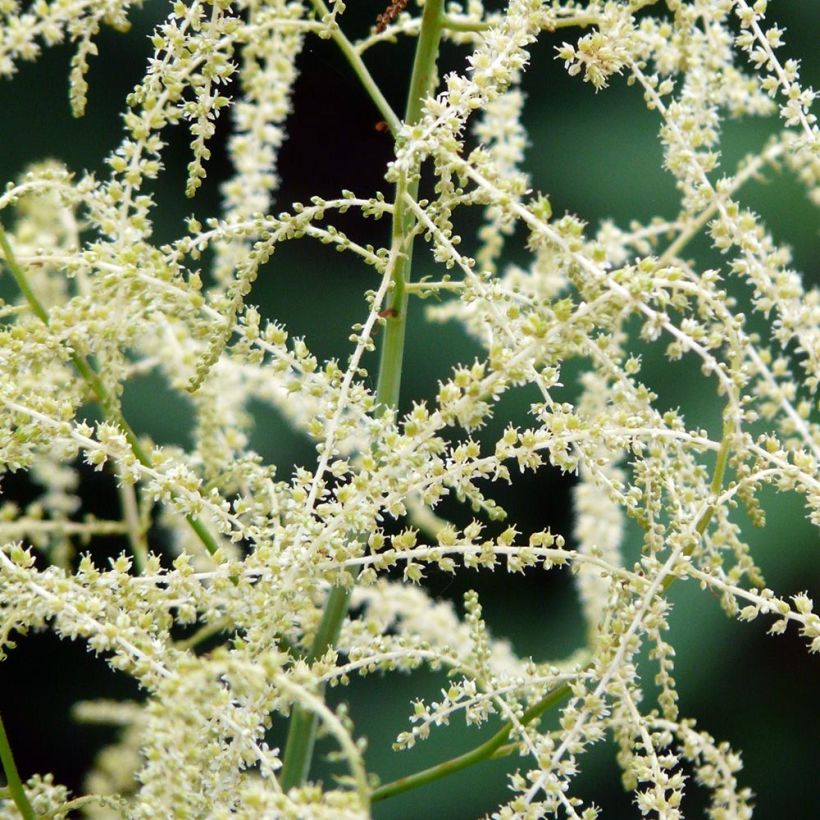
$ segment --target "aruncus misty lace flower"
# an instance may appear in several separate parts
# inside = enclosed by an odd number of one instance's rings
[[[4,657],[33,630],[79,641],[141,687],[140,701],[79,703],[77,718],[117,726],[120,738],[101,752],[79,795],[42,773],[22,781],[1,722],[0,752],[8,786],[0,795],[3,816],[244,817],[359,818],[381,801],[497,755],[518,761],[496,818],[598,817],[574,784],[590,746],[611,737],[624,783],[642,816],[683,817],[691,776],[710,793],[710,817],[749,818],[753,802],[738,753],[687,717],[676,686],[669,589],[687,584],[715,594],[729,617],[761,621],[772,635],[794,629],[814,652],[820,651],[820,622],[808,590],[769,588],[742,521],[765,527],[764,489],[798,495],[812,524],[820,527],[818,380],[820,376],[820,294],[794,269],[790,251],[741,198],[748,180],[782,165],[818,203],[820,156],[814,99],[780,25],[767,21],[767,2],[739,0],[514,0],[491,12],[478,0],[375,10],[371,32],[354,42],[342,0],[176,0],[151,33],[144,74],[123,103],[123,136],[99,175],[75,173],[53,160],[33,165],[0,194],[0,257],[14,296],[0,304],[0,454],[4,472],[25,472],[39,492],[33,501],[0,505],[0,646]],[[622,78],[652,111],[680,206],[645,222],[588,224],[551,195],[531,190],[523,81],[538,40],[557,35],[554,66],[603,93]],[[334,42],[394,145],[383,192],[348,190],[291,204],[275,200],[301,50],[317,36]],[[328,361],[252,302],[254,285],[282,242],[318,240],[373,270],[345,350]],[[427,576],[500,569],[513,590],[520,572],[569,570],[577,584],[586,638],[568,658],[536,663],[495,635],[475,590],[457,607],[430,594]],[[349,710],[324,697],[328,687],[423,667],[447,674],[439,695],[414,699],[407,726],[396,729],[395,749],[411,748],[459,717],[486,733],[475,749],[435,767],[380,785]],[[85,111],[88,67],[102,25],[124,32],[141,2],[0,2],[0,77],[64,40],[73,44],[68,93],[75,116]],[[477,345],[475,358],[454,365],[430,401],[400,394],[407,314],[430,295],[429,321],[456,321]],[[209,185],[209,162],[224,122],[231,170],[216,213],[190,217],[175,239],[159,243],[153,225],[163,217],[155,192],[173,128],[188,134],[187,196]],[[551,469],[574,475],[575,523],[568,532],[511,521],[494,491],[525,473]],[[121,404],[126,385],[151,372],[191,407],[191,444],[159,447],[132,426]],[[690,421],[645,373],[644,353],[657,349],[671,363],[694,363],[723,410],[709,424]],[[315,458],[283,477],[250,446],[259,404],[274,409],[315,446]],[[417,37],[405,115],[395,113],[365,61],[401,36]],[[721,167],[721,129],[725,118],[766,116],[776,123],[770,138],[735,168]],[[107,520],[84,514],[80,478],[87,469],[100,473],[119,493],[121,512]],[[344,772],[335,780],[316,781],[311,750],[318,730],[330,737]],[[97,545],[112,533],[126,538],[129,550],[105,563]],[[505,396],[530,388],[528,417],[507,416]],[[377,224],[367,239],[339,227],[349,211]],[[515,265],[504,246],[524,240]],[[694,239],[718,252],[699,259]],[[422,250],[425,276],[411,275]]]

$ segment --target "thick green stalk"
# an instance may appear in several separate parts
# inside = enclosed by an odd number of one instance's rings
[[[415,201],[418,193],[418,175],[414,174],[409,180],[402,178],[397,182],[392,225],[392,239],[399,252],[393,272],[391,290],[388,297],[386,326],[380,361],[377,400],[382,407],[395,407],[398,401],[406,327],[407,304],[409,295],[406,289],[412,263],[414,219],[404,200],[406,192]],[[438,52],[444,20],[442,0],[429,0],[425,3],[411,80],[405,119],[406,123],[413,124],[420,119],[424,101],[433,90]]]
[[[71,360],[76,369],[93,392],[108,421],[119,427],[123,432],[135,457],[143,466],[150,467],[151,463],[148,455],[142,447],[136,434],[122,414],[117,404],[97,374],[84,356],[72,351]],[[0,246],[7,266],[32,311],[45,325],[49,324],[48,313],[32,289],[24,272],[17,261],[3,228],[0,225]],[[185,518],[211,556],[217,551],[218,545],[206,527],[196,517],[189,516]]]
[[[282,770],[280,774],[280,783],[284,791],[302,784],[308,776],[312,758],[317,725],[317,717],[315,713],[296,704],[292,709],[289,725]],[[312,663],[319,658],[336,643],[349,606],[350,591],[347,587],[335,586],[330,590],[321,622],[313,641],[311,648],[305,659],[307,663]]]
[[[3,722],[0,716],[0,759],[6,779],[8,792],[24,820],[34,820],[36,815],[26,795],[18,773]]]
[[[408,181],[403,178],[397,182],[392,225],[392,246],[399,251],[392,272],[392,284],[385,313],[387,317],[381,353],[376,394],[379,413],[398,407],[406,326],[408,295],[405,286],[410,277],[413,243],[413,216],[404,203],[404,194],[409,193],[415,200],[418,190],[417,177]],[[405,117],[407,124],[416,123],[421,115],[424,100],[433,90],[436,71],[436,61],[443,23],[443,0],[426,0],[415,56]],[[281,787],[286,790],[302,784],[308,777],[315,739],[317,716],[296,704],[292,709],[280,780]],[[351,589],[337,585],[330,591],[323,618],[307,658],[308,662],[316,660],[335,644],[348,609]],[[352,55],[342,48],[349,61]],[[336,38],[341,46],[343,39]]]

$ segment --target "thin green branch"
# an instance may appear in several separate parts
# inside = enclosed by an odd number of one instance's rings
[[[719,494],[723,484],[731,446],[733,427],[727,420],[724,424],[721,444],[717,456],[710,486],[710,492],[713,500],[707,507],[696,523],[695,530],[698,536],[703,536],[715,512],[714,500]],[[665,592],[678,577],[673,575],[668,575],[662,582],[662,588]],[[695,547],[695,541],[684,549],[683,556],[691,555]]]
[[[201,627],[193,634],[190,637],[173,642],[174,649],[184,651],[194,648],[205,641],[221,632],[231,628],[234,625],[232,619],[228,617],[223,617],[214,622],[206,624]]]
[[[219,546],[204,524],[197,518],[188,514],[185,519],[189,525],[211,556],[215,555],[219,548]]]
[[[462,19],[449,15],[444,15],[443,20],[443,28],[449,31],[467,33],[488,31],[493,25],[493,22],[471,19]]]
[[[405,289],[407,293],[411,295],[415,294],[423,298],[440,290],[451,291],[459,291],[465,289],[465,282],[458,280],[447,280],[431,281],[420,281],[406,284]]]
[[[343,32],[338,24],[334,23],[331,29],[331,35],[350,64],[371,99],[379,110],[394,137],[397,136],[401,123],[384,96],[363,61],[355,47]],[[321,20],[331,14],[323,0],[310,0]]]
[[[685,225],[657,261],[658,267],[663,267],[670,264],[679,256],[681,252],[712,218],[718,211],[745,183],[754,178],[760,179],[759,174],[761,168],[764,164],[773,163],[783,154],[784,148],[782,141],[770,139],[769,144],[752,158],[745,157],[736,168],[735,174],[727,179],[727,186],[721,189],[720,193],[713,196],[709,205],[691,222]]]
[[[727,421],[724,425],[721,443],[717,456],[710,488],[711,495],[714,499],[719,495],[724,481],[725,473],[731,448],[732,426]],[[696,532],[702,537],[715,511],[714,503],[711,503],[701,516],[696,525]],[[691,550],[685,554],[690,554]]]
[[[408,295],[405,287],[410,277],[414,232],[414,217],[404,204],[405,194],[408,190],[415,199],[418,189],[417,178],[409,182],[403,177],[397,182],[392,222],[392,239],[395,256],[384,339],[381,353],[376,396],[378,414],[398,406],[403,358]],[[408,96],[405,120],[409,125],[417,122],[421,115],[424,100],[433,90],[436,73],[435,65],[442,31],[443,0],[427,0],[424,9]],[[309,775],[317,725],[317,715],[295,703],[291,714],[280,780],[281,787],[286,790],[303,784]],[[335,644],[348,609],[351,589],[342,585],[331,588],[321,623],[306,660],[312,662],[321,657]],[[340,31],[337,41],[355,69],[354,59],[364,66]],[[311,0],[318,10],[326,9],[322,0]],[[397,121],[391,129],[395,135],[399,131]]]
[[[119,495],[128,538],[134,558],[135,570],[140,574],[144,571],[148,558],[149,553],[146,529],[142,522],[134,484],[121,482],[119,488]]]
[[[496,757],[500,751],[507,744],[516,724],[511,720],[506,722],[498,732],[484,743],[468,752],[437,765],[383,785],[375,789],[371,795],[371,802],[377,802],[411,790],[448,776],[481,762]],[[549,692],[546,696],[528,709],[517,722],[517,725],[526,725],[538,718],[569,695],[571,690],[568,684],[563,684]]]
[[[119,815],[122,807],[117,799],[109,795],[105,795],[90,794],[80,796],[64,803],[58,807],[44,814],[38,816],[38,820],[50,820],[57,817],[64,818],[84,807],[91,804],[96,804],[113,809]]]
[[[501,19],[491,20],[480,20],[444,14],[443,25],[444,30],[460,33],[478,33],[487,31],[500,24]],[[600,23],[600,18],[592,15],[579,14],[551,21],[544,27],[551,32],[560,29],[575,27],[585,28]]]
[[[119,406],[85,357],[73,351],[70,355],[73,365],[93,392],[107,419],[122,430],[135,457],[145,467],[151,467],[151,459],[143,448],[136,434],[123,416]],[[49,322],[48,313],[32,289],[22,268],[17,261],[2,225],[0,225],[0,245],[6,265],[33,313],[47,326]],[[218,550],[218,544],[202,522],[190,515],[185,518],[211,556]]]
[[[3,722],[0,716],[0,758],[7,783],[8,792],[24,820],[34,820],[36,815],[26,795],[18,773],[16,765]]]
[[[577,27],[584,28],[594,25],[598,25],[601,21],[600,17],[589,15],[580,14],[552,21],[544,28],[549,31],[555,31],[560,29]]]

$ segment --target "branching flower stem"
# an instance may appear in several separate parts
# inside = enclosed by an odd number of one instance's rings
[[[509,737],[514,727],[513,721],[507,721],[495,735],[482,744],[463,754],[428,768],[378,787],[371,793],[371,802],[377,802],[428,784],[489,759],[500,757],[514,750],[516,744],[508,744]],[[526,710],[518,722],[520,726],[527,725],[564,700],[571,692],[570,684],[563,684],[549,691],[542,699]],[[725,472],[731,448],[731,437],[732,425],[728,422],[724,427],[720,448],[718,452],[710,486],[713,499],[718,497],[725,478]],[[706,508],[694,528],[698,536],[703,536],[715,511],[715,502]],[[679,576],[667,575],[660,586],[665,592]],[[691,554],[693,546],[684,550],[683,555]]]
[[[393,265],[383,346],[381,352],[376,394],[378,414],[397,408],[401,382],[408,299],[406,287],[411,271],[415,218],[405,203],[405,193],[416,199],[418,192],[418,175],[402,176],[397,183],[392,223]],[[406,124],[413,124],[421,118],[424,99],[433,91],[438,51],[444,21],[443,0],[429,0],[425,4],[411,79],[405,118]],[[281,787],[286,791],[303,783],[308,777],[318,721],[315,713],[296,705],[292,709],[280,780]],[[324,613],[306,660],[310,664],[324,655],[335,643],[348,610],[351,590],[343,586],[335,586],[330,591]],[[381,95],[351,45],[337,28],[334,38],[364,83],[365,78],[358,65],[364,70],[374,88],[365,83],[366,87],[387,121],[394,136],[398,134],[399,125],[391,111],[380,104]],[[321,0],[313,0],[314,6],[321,12],[327,10]]]
[[[820,375],[820,293],[793,266],[792,253],[741,196],[741,187],[767,168],[792,172],[817,204],[817,93],[800,81],[800,56],[781,51],[784,28],[766,17],[766,0],[694,1],[670,19],[670,0],[509,0],[492,9],[420,0],[410,13],[396,0],[371,31],[355,41],[341,0],[247,2],[174,0],[145,47],[145,70],[124,101],[122,140],[98,162],[101,173],[75,173],[56,159],[33,163],[0,193],[0,212],[17,211],[6,235],[0,226],[0,270],[18,283],[14,299],[0,309],[0,472],[29,472],[37,497],[0,498],[0,657],[34,629],[77,640],[146,693],[139,701],[79,703],[77,720],[119,727],[119,737],[86,775],[105,792],[75,797],[48,772],[27,771],[0,721],[0,815],[45,820],[102,808],[119,816],[370,818],[372,804],[449,777],[480,782],[484,761],[509,756],[509,795],[490,815],[595,819],[600,810],[576,793],[586,751],[608,736],[634,803],[643,814],[677,820],[692,782],[706,787],[710,816],[751,817],[753,792],[741,782],[739,753],[680,714],[670,617],[677,578],[716,595],[729,618],[770,621],[770,634],[794,630],[820,654],[820,617],[808,591],[768,589],[745,525],[765,526],[767,490],[799,495],[811,525],[820,526],[820,431],[815,412]],[[525,82],[535,43],[548,33],[561,69],[599,91],[625,75],[657,118],[664,165],[680,197],[673,211],[620,225],[567,211],[528,169]],[[297,83],[306,37],[332,40],[370,101],[377,130],[392,133],[394,156],[381,177],[391,190],[313,196],[273,214],[290,114],[304,96]],[[282,313],[246,302],[251,286],[283,243],[306,238],[357,258],[377,272],[344,349],[320,356]],[[505,570],[509,583],[535,569],[574,574],[586,638],[568,658],[542,663],[522,656],[486,622],[477,591],[466,592],[463,609],[432,594],[427,574]],[[438,696],[413,698],[408,730],[396,733],[394,751],[408,750],[460,716],[479,728],[467,747],[390,777],[365,763],[366,743],[329,689],[358,677],[418,671],[450,672]],[[59,42],[75,43],[69,79],[72,111],[83,113],[100,26],[126,29],[135,1],[0,2],[0,82]],[[435,365],[452,368],[431,396],[409,396],[402,364],[412,297],[442,301],[425,311],[432,322],[456,321],[476,346],[471,363],[444,349]],[[208,197],[177,230],[157,209],[169,143],[191,138],[186,191],[191,196],[210,175],[211,142],[227,129],[231,173],[220,181],[221,206]],[[575,476],[573,537],[503,518],[527,505],[513,476],[553,469]],[[191,437],[160,448],[126,422],[123,388],[142,394],[147,373],[191,410]],[[315,455],[285,476],[253,445],[270,412],[315,443]],[[780,113],[772,138],[726,173],[720,135],[724,119]],[[402,64],[407,105],[388,99],[365,51],[411,36],[415,59]],[[111,470],[120,485],[119,513],[97,518],[82,467]],[[702,398],[673,384],[675,372],[693,365],[722,410],[704,427],[690,417]],[[324,731],[346,769],[334,784],[319,782],[314,741]],[[383,226],[353,238],[342,230],[350,210]],[[154,523],[170,533],[168,561],[148,552]],[[106,561],[112,534],[129,538],[131,554]],[[443,519],[442,500],[474,513],[470,522]],[[197,396],[185,390],[192,364],[209,379]],[[272,750],[268,731],[277,722],[289,737]],[[537,392],[527,408],[506,398]],[[173,232],[160,245],[157,222]],[[99,424],[83,419],[92,401]]]
[[[151,459],[142,446],[136,434],[123,415],[120,408],[86,358],[73,351],[70,356],[73,365],[93,392],[107,419],[121,429],[135,457],[143,466],[151,467]],[[50,324],[47,311],[34,292],[11,247],[4,229],[0,225],[0,246],[6,265],[34,315],[46,325]],[[196,517],[188,515],[186,520],[210,555],[214,556],[219,546],[205,525]]]
[[[453,774],[480,762],[496,757],[498,753],[507,743],[514,726],[512,721],[507,721],[495,735],[484,743],[464,754],[434,766],[383,785],[374,790],[371,795],[371,803],[383,800]],[[552,690],[543,698],[524,712],[518,723],[522,725],[528,724],[559,703],[570,694],[570,685],[564,684]]]
[[[394,265],[391,290],[388,298],[386,328],[381,354],[377,391],[379,412],[396,407],[399,395],[409,293],[407,287],[412,261],[414,215],[407,203],[416,201],[418,193],[418,177],[401,176],[397,184],[392,226],[393,247],[400,250]],[[425,3],[408,99],[405,121],[410,125],[420,118],[424,99],[430,93],[441,34],[445,21],[440,0]],[[490,758],[507,743],[514,724],[507,722],[492,738],[469,752],[376,789],[371,796],[374,802],[421,786]],[[304,782],[308,775],[313,749],[317,720],[314,714],[295,705],[291,717],[280,783],[287,790]],[[331,590],[322,620],[307,658],[308,663],[314,662],[336,643],[349,603],[351,589],[337,585]],[[563,700],[570,692],[569,685],[562,685],[551,692],[527,711],[520,722],[526,724]],[[722,447],[715,477],[720,487],[728,449]],[[704,520],[698,523],[698,533],[702,534],[712,515],[704,515]],[[318,8],[322,0],[314,0],[314,5]]]

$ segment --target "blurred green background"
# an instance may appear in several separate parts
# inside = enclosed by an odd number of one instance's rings
[[[700,727],[744,752],[742,783],[755,789],[758,818],[814,818],[820,810],[815,777],[820,763],[817,738],[819,665],[792,630],[778,638],[766,637],[764,620],[746,625],[726,620],[715,598],[685,585],[674,586],[671,640],[676,649],[681,714],[696,717]],[[671,177],[662,171],[657,116],[645,109],[639,93],[621,78],[596,96],[589,86],[567,77],[553,50],[564,37],[544,36],[534,48],[525,86],[529,99],[526,120],[531,142],[525,161],[535,187],[550,195],[555,214],[574,211],[593,226],[606,217],[625,227],[631,218],[673,217],[677,199]],[[71,48],[55,48],[0,87],[0,181],[14,179],[30,161],[56,156],[71,168],[103,171],[101,159],[120,142],[122,100],[140,76],[148,50],[147,34],[167,12],[167,2],[150,0],[133,17],[129,36],[105,32],[91,69],[88,114],[79,121],[70,117],[65,80]],[[282,181],[276,210],[315,194],[331,196],[346,187],[360,194],[389,190],[382,177],[390,155],[390,139],[373,127],[380,118],[333,45],[315,38],[306,41],[280,166]],[[23,776],[49,771],[77,792],[96,750],[114,737],[108,729],[75,725],[68,716],[69,705],[81,698],[139,696],[134,687],[78,646],[44,635],[24,638],[0,669],[0,704]],[[363,291],[375,285],[374,273],[353,259],[306,241],[282,246],[262,273],[251,297],[267,315],[285,322],[293,335],[303,335],[319,357],[345,356],[350,325],[364,315]],[[583,628],[570,575],[554,572],[508,577],[501,573],[431,575],[426,584],[435,597],[460,603],[466,589],[478,588],[492,631],[538,661],[563,658],[583,643]],[[412,699],[437,697],[445,678],[421,673],[358,681],[330,698],[347,700],[357,731],[369,738],[368,764],[386,781],[459,753],[486,739],[493,729],[466,729],[458,720],[409,753],[389,752],[394,736],[406,727]],[[806,590],[820,600],[818,539],[805,520],[798,498],[766,493],[767,530],[749,533],[769,584],[783,594]],[[499,760],[377,806],[377,818],[471,818],[489,811],[508,797],[506,774],[515,768],[515,760]],[[156,187],[155,235],[162,242],[183,234],[185,215],[210,216],[218,209],[218,183],[227,176],[224,121],[219,127],[207,181],[194,201],[183,198],[184,170],[190,156],[184,131],[169,132],[165,173]],[[768,174],[743,190],[743,201],[762,213],[777,240],[792,245],[796,266],[812,281],[818,228],[815,214],[791,176]],[[455,326],[427,324],[422,303],[412,305],[402,401],[432,396],[455,362],[471,360],[478,350]],[[570,535],[572,524],[569,500],[570,479],[545,470],[499,490],[499,499],[524,532],[546,527]],[[720,404],[691,361],[669,366],[654,348],[644,348],[645,374],[664,407],[681,407],[690,422],[717,430]],[[129,387],[125,407],[134,427],[161,442],[189,441],[190,409],[151,378]],[[608,818],[638,816],[629,796],[621,789],[612,745],[603,743],[586,756],[575,793],[603,807]],[[771,17],[786,27],[787,54],[803,56],[803,81],[818,84],[817,5],[809,0],[770,3]],[[294,465],[312,463],[312,447],[266,408],[259,408],[254,446],[287,477]],[[366,60],[393,107],[401,112],[412,60],[412,41],[372,49]],[[729,172],[742,155],[759,147],[777,123],[751,120],[726,124],[722,147],[723,167]],[[505,398],[492,425],[481,434],[487,441],[512,419],[523,423],[534,394],[521,390]],[[84,473],[82,492],[98,515],[117,506],[111,477]],[[343,22],[351,36],[364,33],[384,6],[372,0],[350,3]],[[359,240],[385,244],[388,225],[350,219],[342,226]],[[18,476],[4,480],[5,497],[30,498],[34,489]],[[703,815],[704,794],[692,784],[685,806],[687,817]],[[440,63],[442,71],[463,66],[464,50],[447,47]],[[566,368],[564,398],[572,400],[581,363]],[[692,248],[702,266],[719,266],[722,260],[706,247]],[[419,252],[416,276],[434,272],[432,258]],[[522,261],[523,236],[511,240],[507,258]],[[447,504],[442,512],[465,524],[470,512]],[[317,775],[329,779],[337,770],[320,760]],[[630,529],[626,543],[636,545],[638,535]],[[647,682],[655,672],[645,664]]]

